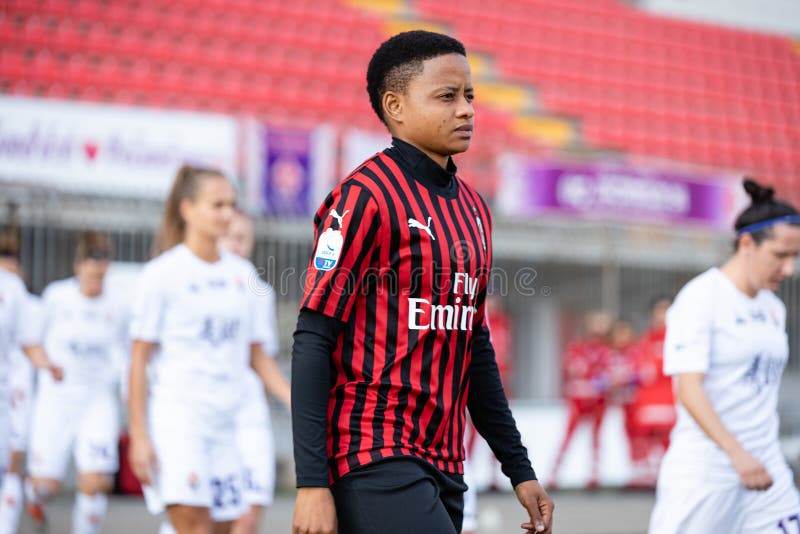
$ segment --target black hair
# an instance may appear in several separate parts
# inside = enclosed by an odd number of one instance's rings
[[[774,188],[767,186],[762,186],[750,178],[744,178],[743,187],[751,198],[751,205],[739,214],[735,222],[734,227],[737,232],[743,228],[764,221],[785,216],[799,215],[797,209],[787,202],[774,199]],[[766,228],[750,233],[756,245],[773,236],[773,228]],[[734,249],[738,249],[739,237],[738,235],[734,244]]]
[[[461,42],[447,35],[423,30],[413,30],[400,33],[383,42],[374,53],[369,63],[366,76],[367,90],[372,108],[383,123],[388,125],[383,115],[382,104],[383,95],[388,91],[404,92],[410,80],[421,73],[423,69],[423,61],[444,55],[453,53],[466,56],[466,50]]]

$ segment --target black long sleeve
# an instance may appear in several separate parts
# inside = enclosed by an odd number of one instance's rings
[[[513,486],[528,480],[535,480],[536,476],[509,407],[500,377],[488,328],[483,327],[474,333],[472,343],[472,358],[470,366],[470,388],[467,404],[473,423],[480,434],[484,437],[500,463],[504,474],[509,477]]]
[[[344,327],[344,323],[313,311],[302,310],[299,315],[296,330],[293,337],[291,395],[291,411],[297,487],[329,487],[327,452],[326,448],[328,397],[331,383],[330,372],[330,357],[336,345],[337,339]]]

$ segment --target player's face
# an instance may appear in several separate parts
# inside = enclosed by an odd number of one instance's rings
[[[671,304],[671,302],[667,300],[659,300],[653,307],[651,315],[651,323],[652,327],[657,328],[663,327],[666,323],[666,315],[669,308]]]
[[[635,338],[635,333],[631,325],[626,322],[618,322],[613,327],[611,333],[611,343],[614,348],[620,349],[625,348],[634,342]]]
[[[778,224],[773,229],[773,237],[765,240],[759,245],[753,247],[751,255],[751,270],[754,286],[761,289],[777,290],[783,281],[793,276],[800,253],[800,227],[786,224]]]
[[[610,315],[601,311],[594,311],[586,315],[585,322],[585,328],[587,336],[598,338],[604,338],[609,335],[613,321]]]
[[[99,259],[87,258],[75,263],[75,273],[81,292],[85,295],[94,296],[102,294],[103,282],[109,266],[109,259]]]
[[[8,256],[0,256],[0,269],[8,271],[13,273],[17,275],[22,279],[24,274],[19,261],[17,258]]]
[[[227,233],[230,223],[235,213],[236,195],[234,188],[224,177],[215,177],[202,178],[195,198],[191,200],[184,200],[181,205],[181,212],[186,222],[188,232],[196,232],[213,240],[217,241]]]
[[[427,154],[439,164],[445,167],[448,156],[466,151],[469,147],[472,139],[474,114],[472,102],[474,95],[469,64],[466,58],[459,54],[449,54],[423,61],[423,72],[410,80],[406,92],[397,96],[401,101],[399,134],[403,140],[409,142]]]
[[[232,253],[244,258],[250,258],[254,245],[254,231],[253,224],[248,217],[237,214],[230,223],[228,231],[222,238],[219,243],[222,248]]]

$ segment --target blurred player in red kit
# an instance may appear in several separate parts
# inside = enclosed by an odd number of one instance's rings
[[[549,480],[552,488],[558,485],[558,473],[564,457],[579,423],[588,419],[592,426],[592,473],[588,485],[594,488],[597,484],[600,430],[606,410],[606,393],[608,389],[607,372],[610,354],[608,340],[612,319],[605,311],[591,311],[585,317],[585,336],[569,344],[564,355],[564,393],[569,412],[567,427]]]
[[[630,486],[651,488],[655,486],[661,459],[669,444],[669,435],[676,418],[671,377],[663,375],[663,349],[666,326],[665,322],[667,310],[671,304],[671,299],[665,296],[660,296],[653,301],[650,310],[650,326],[639,339],[633,352],[639,381],[639,386],[626,412],[626,429],[631,449],[631,459],[634,471]]]

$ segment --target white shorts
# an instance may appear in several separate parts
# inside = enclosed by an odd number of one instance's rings
[[[151,400],[149,412],[149,435],[158,461],[158,472],[153,474],[153,485],[143,488],[148,509],[153,514],[161,513],[168,505],[183,505],[209,508],[214,520],[219,522],[235,520],[245,512],[247,507],[242,497],[242,470],[237,451],[233,424],[226,430],[209,428],[193,417],[190,408],[167,402]]]
[[[12,359],[12,368],[9,379],[10,391],[10,434],[9,443],[12,451],[25,451],[27,447],[33,401],[33,396],[35,376],[35,369],[23,354]]]
[[[464,482],[468,488],[463,497],[464,504],[463,509],[462,531],[474,532],[478,530],[478,517],[477,494],[472,479],[472,469],[468,460],[463,461],[464,471]]]
[[[35,477],[63,480],[71,453],[73,453],[78,473],[99,473],[114,474],[118,468],[119,405],[112,389],[79,394],[55,387],[41,387],[35,399],[31,427],[28,467],[30,474]]]
[[[247,504],[267,507],[271,505],[274,497],[275,479],[275,449],[268,404],[260,380],[254,389],[248,385],[248,394],[236,419],[236,437],[238,449],[243,466],[243,494],[244,500]]]
[[[773,485],[766,491],[747,490],[741,486],[733,486],[726,488],[703,486],[701,480],[696,484],[663,484],[659,481],[656,498],[656,504],[651,517],[649,534],[703,534],[721,532],[736,534],[800,534],[800,495],[794,485],[792,472],[782,458],[767,464],[767,468],[773,478]]]

